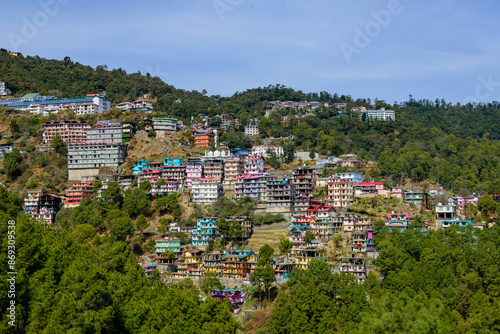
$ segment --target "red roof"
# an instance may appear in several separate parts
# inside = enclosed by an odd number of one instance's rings
[[[360,182],[356,184],[356,186],[360,186],[375,185],[383,185],[383,183],[381,182]]]

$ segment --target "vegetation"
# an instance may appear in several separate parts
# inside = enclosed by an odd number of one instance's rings
[[[147,277],[126,243],[109,237],[97,235],[94,225],[83,224],[59,230],[46,228],[22,214],[16,219],[16,328],[15,332],[77,333],[150,333],[159,332],[182,333],[234,333],[239,326],[238,322],[232,317],[227,304],[209,298],[202,302],[198,297],[200,293],[192,283],[182,282],[169,287],[161,280],[156,270]],[[0,279],[7,283],[8,262],[7,255],[7,220],[15,217],[20,208],[18,198],[4,193],[5,189],[0,186]],[[9,300],[5,294],[0,300],[2,317],[0,327],[0,332],[13,332],[12,327],[7,322],[6,312]]]

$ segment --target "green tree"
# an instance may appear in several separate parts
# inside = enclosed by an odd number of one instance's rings
[[[67,156],[68,152],[67,144],[63,141],[59,133],[56,133],[53,137],[51,143],[51,147],[54,151],[55,152],[64,156]]]
[[[308,244],[309,244],[316,238],[315,234],[310,231],[306,231],[304,237],[304,241]]]
[[[148,228],[150,224],[149,223],[146,217],[142,214],[141,214],[137,217],[136,222],[136,227],[141,233],[142,234],[144,230]]]
[[[289,238],[285,236],[283,236],[280,238],[280,242],[279,249],[281,255],[286,255],[288,260],[288,255],[292,248],[293,247],[293,243],[289,240]]]
[[[151,201],[143,190],[139,188],[128,188],[125,192],[124,198],[123,205],[124,210],[132,217],[136,217],[141,214],[144,215],[148,215],[150,211]]]
[[[20,165],[23,159],[22,155],[20,153],[17,149],[14,148],[12,152],[10,153],[5,154],[4,163],[4,168],[8,177],[14,179],[21,175]]]
[[[259,253],[259,259],[257,263],[257,265],[264,266],[272,260],[272,257],[274,253],[274,249],[268,244],[266,243],[260,248]]]
[[[477,207],[481,212],[484,218],[484,219],[488,221],[491,216],[492,215],[496,212],[497,208],[497,203],[488,195],[486,195],[478,199]]]
[[[112,234],[119,240],[125,240],[127,236],[132,235],[134,232],[134,227],[132,221],[129,217],[123,216],[117,218],[110,221]]]
[[[99,201],[105,209],[109,210],[112,209],[120,209],[122,206],[124,198],[122,194],[122,191],[117,182],[107,182],[107,188],[102,191],[100,201]]]
[[[222,289],[224,288],[216,274],[217,273],[211,272],[209,272],[205,274],[205,275],[202,282],[201,289],[206,295],[209,295],[212,290],[217,289]]]
[[[151,189],[152,187],[150,182],[146,180],[146,181],[141,182],[139,186],[139,187],[143,192],[148,193]]]

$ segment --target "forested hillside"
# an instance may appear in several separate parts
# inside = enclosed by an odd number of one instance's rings
[[[0,274],[1,282],[0,303],[2,318],[0,325],[0,332],[5,333],[212,333],[233,333],[240,326],[231,315],[229,306],[211,298],[204,301],[199,300],[200,291],[189,281],[184,281],[169,287],[161,280],[158,271],[146,278],[144,271],[137,263],[128,243],[110,237],[98,235],[95,228],[89,224],[80,224],[70,228],[45,228],[24,214],[16,217],[20,209],[20,200],[0,186]],[[17,219],[15,226],[15,298],[7,297],[9,272],[13,271],[8,265],[8,247],[7,220]],[[9,300],[16,300],[16,330],[8,324],[7,309]]]

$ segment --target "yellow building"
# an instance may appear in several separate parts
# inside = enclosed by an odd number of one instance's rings
[[[323,249],[299,249],[301,250],[296,250],[295,260],[295,264],[297,268],[305,270],[310,262],[314,259],[319,259],[326,260],[325,255],[325,250]]]
[[[222,256],[222,277],[232,279],[248,279],[251,273],[255,270],[255,266],[257,261],[257,257],[252,250],[232,250],[225,252]]]

